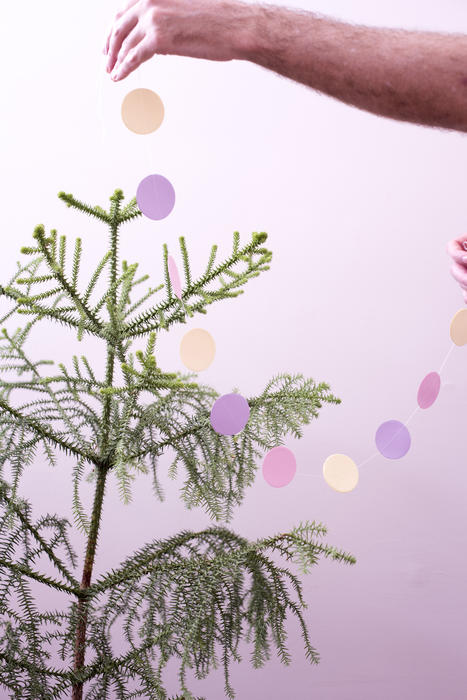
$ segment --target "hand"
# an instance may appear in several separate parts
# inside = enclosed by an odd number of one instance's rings
[[[454,278],[460,285],[463,292],[464,299],[467,304],[467,248],[464,248],[464,241],[467,246],[467,234],[450,241],[447,246],[447,251],[453,260],[453,263],[451,267],[451,273]]]
[[[141,64],[156,54],[172,54],[223,61],[242,57],[242,44],[250,26],[251,8],[248,4],[231,0],[129,0],[126,6],[117,14],[109,32],[103,52],[108,56],[107,72],[111,72],[111,78],[116,81],[125,78]]]

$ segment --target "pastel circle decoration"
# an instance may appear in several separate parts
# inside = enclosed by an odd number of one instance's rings
[[[460,309],[454,316],[451,323],[450,328],[450,336],[453,342],[458,346],[462,346],[467,344],[467,309]]]
[[[160,126],[164,118],[164,106],[162,101],[158,94],[151,90],[144,88],[137,88],[128,93],[125,97],[122,103],[121,112],[122,119],[126,127],[133,132],[137,134],[148,134],[157,130]]]
[[[174,207],[175,203],[175,192],[173,187],[169,180],[160,174],[152,174],[145,177],[138,185],[136,196],[138,206],[142,213],[148,218],[152,220],[160,220],[165,218],[170,214]]]
[[[395,420],[390,420],[381,424],[376,433],[375,440],[378,451],[385,457],[389,459],[399,459],[405,456],[410,449],[411,441],[410,433],[405,425],[399,421]]]
[[[201,371],[208,368],[214,360],[215,354],[215,344],[214,340],[209,332],[203,329],[196,328],[187,332],[183,337],[180,346],[180,354],[183,364],[189,369],[193,371]]]
[[[220,397],[214,402],[210,416],[210,421],[213,428],[218,434],[225,435],[234,435],[240,433],[245,427],[248,421],[250,414],[250,408],[246,399],[241,395],[237,393],[230,393]]]
[[[278,446],[271,449],[264,458],[262,470],[265,481],[271,486],[277,488],[281,488],[289,484],[294,478],[296,471],[296,460],[292,451],[284,446]]]
[[[323,465],[323,475],[326,482],[331,488],[340,493],[346,493],[355,489],[359,480],[359,472],[356,464],[350,457],[344,454],[333,454],[326,459]]]
[[[438,398],[441,386],[441,378],[438,372],[431,372],[425,376],[421,383],[418,391],[417,400],[418,404],[421,409],[426,409],[432,406]]]
[[[169,254],[167,259],[169,278],[174,292],[178,299],[181,299],[182,291],[179,272],[174,258]]]

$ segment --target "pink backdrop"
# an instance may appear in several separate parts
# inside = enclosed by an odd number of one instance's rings
[[[443,371],[441,396],[433,408],[418,413],[410,423],[413,445],[407,457],[395,463],[378,456],[362,468],[358,488],[347,496],[333,492],[321,478],[322,461],[333,452],[345,452],[361,463],[374,452],[374,433],[384,419],[406,420],[416,406],[417,385],[427,372],[438,369],[450,346],[448,331],[451,318],[464,302],[449,274],[445,242],[465,230],[467,141],[464,136],[399,124],[361,113],[246,63],[218,64],[175,57],[159,57],[120,86],[104,83],[100,110],[101,42],[114,2],[30,2],[3,7],[0,40],[2,56],[2,281],[8,279],[37,222],[83,238],[84,248],[96,257],[105,244],[100,226],[69,211],[54,196],[61,189],[102,205],[116,186],[133,196],[140,178],[158,171],[173,181],[178,200],[171,216],[162,222],[141,221],[126,228],[121,257],[142,261],[141,270],[160,280],[162,241],[176,254],[176,238],[183,233],[193,254],[193,270],[202,269],[213,241],[227,253],[233,232],[267,231],[274,258],[271,271],[249,285],[243,297],[214,307],[207,317],[191,321],[187,328],[203,324],[217,340],[217,360],[200,378],[225,393],[237,385],[245,396],[255,395],[276,372],[298,372],[329,383],[344,403],[324,409],[299,442],[288,441],[297,454],[298,474],[286,489],[270,489],[259,476],[231,525],[242,534],[255,537],[292,527],[299,520],[316,519],[329,525],[328,541],[357,555],[354,568],[323,561],[305,581],[313,643],[323,657],[319,667],[310,667],[304,659],[298,630],[291,626],[289,638],[295,661],[288,669],[273,661],[260,671],[252,671],[247,659],[232,675],[239,699],[296,697],[323,700],[460,700],[466,697],[466,487],[467,349],[455,349]],[[147,478],[138,478],[132,506],[121,505],[113,481],[105,505],[96,574],[106,570],[148,539],[208,524],[202,511],[186,512],[178,499],[177,486],[161,476],[168,496],[162,505],[153,499]],[[305,1],[301,6],[359,22],[467,32],[467,5],[459,0],[405,0]],[[37,514],[49,509],[71,517],[70,464],[65,460],[53,471],[37,463],[24,478],[24,493],[33,500]],[[151,137],[138,137],[124,129],[119,116],[120,101],[129,88],[153,87],[167,106],[165,124]],[[65,361],[75,350],[84,351],[102,366],[100,345],[79,346],[65,330],[44,328],[32,337],[39,355]],[[159,364],[165,369],[182,369],[177,347],[186,326],[159,338]],[[223,698],[221,675],[194,686],[210,700]],[[171,666],[167,686],[175,693],[177,675]]]

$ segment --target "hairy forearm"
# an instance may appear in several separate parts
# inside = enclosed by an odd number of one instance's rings
[[[373,28],[352,25],[315,15],[309,12],[264,5],[251,5],[245,10],[249,15],[249,23],[241,23],[237,57],[251,61],[351,105],[387,117],[432,126],[467,131],[467,36],[460,35]]]

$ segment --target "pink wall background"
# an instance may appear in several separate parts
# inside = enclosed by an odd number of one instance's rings
[[[165,174],[174,184],[178,203],[169,218],[157,224],[145,220],[128,227],[121,253],[159,280],[163,241],[174,250],[178,235],[185,234],[193,256],[193,270],[202,269],[213,241],[226,253],[235,229],[245,237],[255,230],[267,230],[274,255],[272,271],[250,284],[242,298],[213,307],[208,316],[188,323],[209,329],[217,341],[217,360],[200,378],[225,393],[237,385],[245,396],[254,395],[278,371],[299,372],[330,383],[343,405],[324,409],[300,442],[288,441],[297,454],[299,475],[282,491],[268,487],[259,475],[231,527],[253,538],[288,528],[307,518],[328,524],[328,541],[357,555],[354,568],[323,561],[305,581],[313,643],[323,658],[318,668],[306,664],[297,628],[291,626],[292,667],[273,662],[254,672],[246,660],[232,675],[240,700],[298,698],[322,700],[460,700],[466,697],[466,494],[467,349],[455,349],[442,373],[443,389],[435,407],[417,414],[410,424],[413,445],[407,457],[395,463],[378,456],[362,468],[358,488],[347,496],[333,492],[320,476],[323,460],[331,453],[344,451],[360,463],[374,453],[374,433],[382,420],[405,420],[416,406],[417,385],[428,371],[438,370],[450,346],[448,330],[451,317],[464,304],[450,273],[444,244],[467,226],[466,136],[398,124],[353,110],[257,67],[239,62],[219,64],[176,57],[159,57],[118,87],[104,80],[102,131],[98,116],[101,46],[107,22],[115,10],[113,1],[71,3],[30,1],[3,7],[0,38],[2,57],[2,238],[1,279],[6,280],[37,222],[83,238],[85,249],[98,255],[105,243],[100,226],[67,210],[54,196],[61,189],[102,205],[117,185],[132,196],[141,177],[153,171]],[[162,505],[153,499],[147,478],[138,478],[132,506],[121,505],[113,482],[106,500],[97,575],[149,539],[208,524],[202,511],[184,511],[175,485],[162,475],[168,497]],[[467,6],[460,0],[394,0],[304,1],[296,5],[362,23],[467,32]],[[71,517],[70,465],[65,460],[53,471],[37,463],[24,478],[24,491],[39,513],[49,509]],[[140,138],[125,130],[119,117],[120,100],[132,87],[148,86],[159,92],[166,106],[166,121],[155,135]],[[63,360],[79,349],[103,364],[100,345],[79,346],[67,331],[45,327],[33,336],[37,355]],[[159,339],[159,364],[166,369],[183,369],[177,351],[185,326]],[[220,674],[196,686],[210,700],[224,697]],[[176,691],[176,674],[172,668],[167,686]]]

